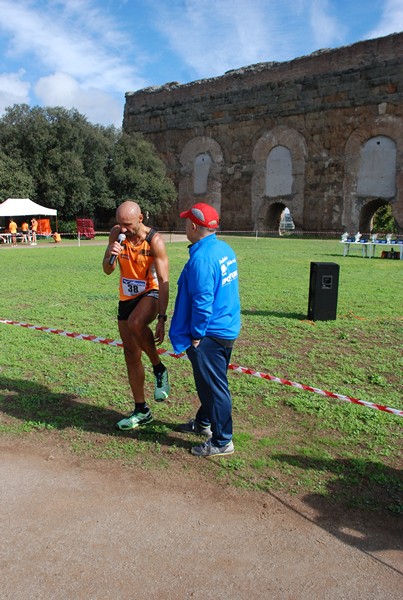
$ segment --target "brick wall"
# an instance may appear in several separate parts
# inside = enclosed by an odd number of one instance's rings
[[[174,83],[127,93],[123,125],[126,132],[142,132],[156,147],[178,189],[178,200],[169,218],[169,226],[178,226],[177,212],[202,199],[193,193],[192,161],[197,154],[207,151],[214,155],[208,190],[202,197],[220,208],[222,228],[242,230],[272,227],[283,207],[289,206],[297,226],[305,230],[355,230],[364,225],[362,208],[375,198],[357,198],[356,183],[361,146],[372,136],[388,136],[396,143],[396,195],[392,198],[382,198],[380,202],[389,201],[399,224],[403,228],[403,32],[333,50],[322,51],[284,63],[263,63],[228,72],[222,76],[181,85]],[[293,192],[285,197],[270,198],[265,196],[264,183],[265,160],[270,149],[279,144],[289,147],[293,158]]]

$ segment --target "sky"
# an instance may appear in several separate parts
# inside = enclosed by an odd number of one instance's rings
[[[23,103],[33,106],[57,106],[76,109],[93,124],[122,126],[125,93],[174,81],[182,83],[223,75],[226,71],[261,62],[283,62],[326,48],[334,48],[360,41],[403,31],[403,0],[37,0],[0,0],[0,117],[7,107]]]

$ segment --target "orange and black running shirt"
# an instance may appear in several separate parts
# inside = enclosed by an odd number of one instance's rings
[[[120,283],[119,288],[120,300],[124,301],[132,299],[151,290],[159,290],[158,280],[155,268],[154,258],[151,254],[150,243],[156,231],[151,229],[144,241],[134,245],[128,239],[123,242],[123,249],[118,259],[120,270]]]

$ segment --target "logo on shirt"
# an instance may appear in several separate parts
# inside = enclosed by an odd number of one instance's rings
[[[232,264],[236,266],[236,259],[234,258],[230,259],[226,256],[219,260],[222,276],[222,287],[229,284],[238,277],[238,273],[237,269],[229,272],[229,268]]]
[[[236,279],[237,279],[238,275],[238,271],[236,270],[231,272],[228,275],[222,279],[222,286],[228,285],[229,284]]]

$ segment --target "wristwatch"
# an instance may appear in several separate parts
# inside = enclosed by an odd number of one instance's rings
[[[167,315],[165,314],[158,314],[157,317],[158,320],[163,319],[165,323],[167,320]]]

